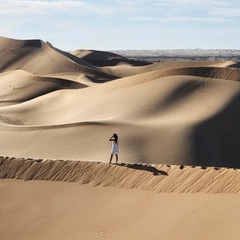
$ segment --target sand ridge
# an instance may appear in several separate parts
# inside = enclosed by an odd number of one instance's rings
[[[113,187],[128,189],[134,189],[147,190],[162,193],[231,193],[240,194],[240,187],[238,183],[240,178],[240,169],[234,169],[198,166],[170,165],[142,164],[137,163],[133,164],[128,163],[110,164],[100,162],[70,161],[43,159],[21,159],[10,157],[0,157],[0,179],[12,178],[26,181],[33,180],[42,180],[55,181],[74,182],[82,184],[88,184],[92,186]]]
[[[83,60],[76,58],[72,55],[51,47],[46,43],[40,40],[15,40],[2,37],[1,36],[0,41],[1,50],[0,52],[2,57],[0,70],[3,71],[22,69],[38,75],[43,74],[55,73],[64,72],[78,72],[83,73],[91,77],[98,76],[98,79],[105,80],[115,79],[116,77],[107,73],[101,71],[90,65]]]

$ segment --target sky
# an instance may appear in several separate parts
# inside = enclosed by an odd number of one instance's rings
[[[90,1],[73,0],[0,0],[0,36],[18,39],[39,39],[50,42],[54,46],[66,51],[81,49],[110,50],[159,49],[240,49],[240,0],[121,0],[88,0]]]

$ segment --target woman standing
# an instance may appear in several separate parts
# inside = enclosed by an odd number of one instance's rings
[[[112,146],[110,160],[109,164],[111,164],[111,162],[114,154],[116,157],[116,163],[118,163],[119,146],[118,137],[118,136],[115,132],[109,140],[110,141],[112,141]]]

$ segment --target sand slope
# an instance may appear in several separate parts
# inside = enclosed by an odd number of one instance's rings
[[[31,239],[60,240],[70,239],[73,240],[81,239],[92,240],[101,239],[120,240],[124,239],[128,240],[137,239],[141,240],[152,239],[182,240],[191,239],[199,240],[206,239],[215,239],[234,240],[238,239],[240,233],[238,220],[240,211],[239,206],[240,195],[230,194],[185,194],[167,193],[163,194],[133,189],[129,190],[109,187],[94,187],[87,185],[80,185],[76,183],[41,181],[29,181],[25,182],[18,180],[8,180],[0,180],[0,187],[2,194],[0,195],[1,209],[1,218],[5,220],[0,222],[0,229],[1,235],[7,240]]]
[[[47,240],[76,239],[137,239],[141,240],[150,239],[167,239],[171,240],[180,239],[238,239],[240,233],[238,221],[240,211],[239,202],[239,183],[240,174],[239,170],[223,168],[136,164],[130,164],[110,165],[102,163],[71,161],[56,161],[40,159],[20,159],[0,157],[0,185],[1,193],[0,198],[1,206],[0,211],[1,215],[0,232],[4,239],[43,239]]]
[[[91,65],[83,60],[76,57],[68,53],[55,48],[51,47],[46,43],[40,40],[17,40],[1,37],[0,40],[0,49],[1,58],[0,65],[1,63],[0,70],[4,71],[20,69],[36,74],[47,74],[67,72],[73,72],[82,73],[92,78],[97,77],[98,80],[104,80],[115,79],[116,77],[109,74],[105,73]]]
[[[238,63],[231,61],[179,62],[142,63],[131,61],[116,54],[90,50],[78,50],[68,53],[50,46],[40,40],[17,40],[0,38],[0,53],[2,57],[0,61],[0,84],[1,88],[0,99],[0,129],[1,133],[0,148],[2,155],[9,155],[19,157],[52,158],[92,161],[108,161],[110,147],[108,139],[113,132],[117,132],[120,138],[122,162],[179,164],[236,167],[240,166],[238,159],[239,151],[239,123],[240,119],[239,104],[239,86],[240,72]]]
[[[240,169],[235,169],[219,168],[194,166],[174,165],[134,164],[128,164],[124,163],[112,165],[100,162],[65,161],[61,160],[25,159],[19,159],[4,157],[0,157],[0,179],[11,178],[20,179],[25,181],[34,180],[63,181],[70,182],[76,182],[82,184],[88,184],[92,186],[113,187],[128,189],[136,189],[152,191],[160,193],[236,193],[240,193],[239,178],[240,180]]]

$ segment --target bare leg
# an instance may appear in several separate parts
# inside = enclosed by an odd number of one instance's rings
[[[118,154],[114,155],[116,156],[116,163],[118,163]]]
[[[110,160],[109,164],[111,164],[111,163],[113,156],[111,153]]]

